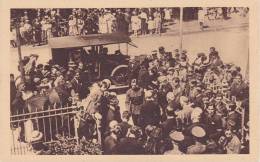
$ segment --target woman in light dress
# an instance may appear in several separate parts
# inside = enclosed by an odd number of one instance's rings
[[[138,35],[138,32],[141,28],[141,21],[136,12],[135,10],[133,13],[133,16],[131,18],[131,26],[135,37],[136,36]]]
[[[164,19],[167,23],[168,22],[171,20],[171,10],[169,8],[165,8],[164,11],[165,17],[164,15]]]
[[[104,15],[105,14],[101,14],[99,17],[99,32],[102,33],[108,33],[107,27],[107,23],[105,18]]]
[[[198,12],[198,20],[201,30],[203,30],[205,25],[205,18],[206,12],[206,8],[201,8]]]
[[[162,20],[161,19],[161,15],[159,11],[158,10],[154,12],[154,16],[155,26],[155,32],[156,34],[160,34],[161,32],[161,24]]]
[[[153,17],[149,17],[148,24],[148,26],[149,34],[153,34],[155,29],[155,21],[151,18]]]
[[[79,34],[78,33],[77,28],[77,24],[76,17],[72,15],[70,15],[69,19],[70,19],[68,23],[69,23],[69,35],[71,36]]]

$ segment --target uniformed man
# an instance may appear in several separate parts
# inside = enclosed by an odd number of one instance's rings
[[[144,90],[138,86],[136,79],[133,79],[131,82],[131,89],[129,89],[126,93],[126,100],[125,102],[126,108],[130,113],[131,111],[132,118],[134,125],[138,125],[139,127],[138,119],[140,114],[141,106],[144,102]]]

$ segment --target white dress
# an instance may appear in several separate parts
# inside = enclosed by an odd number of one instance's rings
[[[69,20],[69,35],[75,35],[79,32],[77,32],[76,19],[74,18],[71,20]]]
[[[148,30],[152,30],[155,29],[155,21],[153,20],[148,20]]]
[[[204,23],[205,17],[205,12],[206,14],[205,9],[201,9],[203,10],[199,10],[198,13],[198,22],[200,23]]]
[[[102,17],[99,17],[99,32],[102,33],[107,33],[108,32],[107,28],[108,29],[106,20],[104,16],[100,16]]]
[[[141,21],[138,16],[132,16],[131,18],[132,30],[134,30],[135,31],[140,29],[141,27]]]
[[[165,9],[164,12],[165,12],[165,16],[164,19],[167,20],[171,20],[171,13],[169,9]]]

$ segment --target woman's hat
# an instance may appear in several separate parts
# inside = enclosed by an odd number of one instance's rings
[[[31,134],[31,137],[30,142],[33,142],[38,141],[42,139],[43,135],[40,131],[35,130],[35,132],[34,130]]]
[[[104,79],[102,82],[106,83],[108,88],[109,89],[112,83],[111,82],[109,79]],[[116,95],[116,94],[115,93],[115,95]]]
[[[191,133],[194,137],[196,137],[200,138],[205,137],[206,133],[204,129],[203,128],[199,126],[196,126],[192,128]]]
[[[152,90],[149,90],[145,91],[145,98],[147,98],[148,99],[153,97],[153,91]]]
[[[184,136],[182,132],[176,131],[171,131],[169,135],[172,140],[178,142],[180,142],[184,140]]]
[[[175,98],[175,96],[173,92],[168,92],[166,96],[167,99],[170,100],[174,100]]]
[[[109,123],[109,127],[110,129],[114,129],[118,124],[119,123],[115,120],[113,120]]]

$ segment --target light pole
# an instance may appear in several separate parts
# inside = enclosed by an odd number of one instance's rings
[[[20,73],[21,77],[21,81],[24,82],[24,70],[22,61],[21,48],[20,36],[19,23],[19,19],[17,18],[15,23],[16,33],[16,40],[18,52],[19,60],[19,68],[21,75]]]
[[[182,48],[183,34],[183,7],[180,7],[180,17],[179,24],[180,22],[179,29],[179,34],[180,44],[180,48],[179,46],[180,54],[182,52]]]

